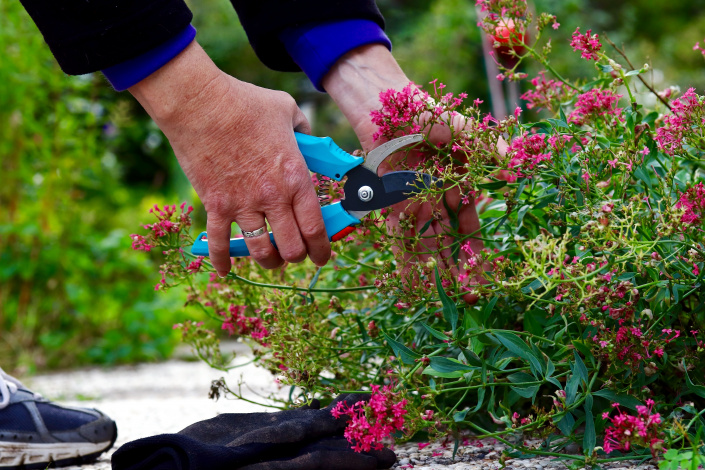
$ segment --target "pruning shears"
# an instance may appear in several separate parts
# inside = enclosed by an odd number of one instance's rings
[[[347,176],[343,189],[345,197],[341,201],[320,207],[329,240],[336,241],[350,234],[369,212],[387,207],[407,199],[423,190],[439,183],[438,179],[427,174],[414,171],[397,171],[388,173],[381,177],[377,175],[378,166],[388,157],[402,148],[423,141],[423,134],[407,135],[391,140],[369,152],[365,158],[354,156],[344,151],[329,137],[317,137],[296,132],[296,141],[309,169],[314,172],[337,181]],[[230,238],[229,253],[231,257],[239,257],[250,256],[244,238]],[[209,256],[207,234],[203,231],[196,239],[191,251],[194,255]],[[273,233],[269,232],[270,239],[274,245]]]

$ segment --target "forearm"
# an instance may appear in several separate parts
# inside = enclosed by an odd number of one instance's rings
[[[339,59],[324,78],[323,83],[325,89],[339,107],[354,129],[363,129],[370,121],[370,112],[379,108],[379,93],[390,88],[400,90],[410,82],[388,49],[379,43],[356,48]],[[368,149],[373,139],[371,135],[359,135],[363,148]]]
[[[201,113],[210,111],[203,109],[191,109],[189,103],[203,93],[217,94],[226,94],[228,82],[219,79],[222,75],[220,71],[197,42],[193,41],[178,55],[158,70],[128,89],[156,122],[160,125],[175,121],[186,113]]]

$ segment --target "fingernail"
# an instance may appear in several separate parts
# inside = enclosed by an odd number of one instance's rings
[[[219,278],[225,278],[227,277],[227,273],[223,274],[222,275],[219,271],[218,274]]]

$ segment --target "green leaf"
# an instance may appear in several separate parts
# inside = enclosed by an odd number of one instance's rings
[[[322,267],[320,267],[316,272],[310,284],[309,285],[308,289],[310,289],[314,288],[317,282],[322,271]]]
[[[482,189],[491,190],[495,190],[500,189],[508,185],[506,181],[492,181],[490,182],[482,183],[478,183],[477,186],[478,187]]]
[[[640,72],[640,70],[633,70],[626,73],[625,72],[625,77],[634,76],[639,74]]]
[[[453,418],[455,422],[460,422],[464,420],[470,410],[468,409],[465,410],[457,412],[453,415]]]
[[[551,359],[549,358],[547,362],[546,373],[545,375],[547,379],[548,378],[552,376],[552,375],[555,371],[555,366]]]
[[[436,285],[443,307],[444,318],[450,323],[453,333],[455,333],[457,326],[459,316],[457,307],[453,301],[448,296],[443,288],[439,272],[436,265],[435,274]]]
[[[443,333],[435,329],[424,323],[424,324],[421,325],[433,336],[443,341],[446,341],[450,338]]]
[[[593,365],[594,363],[594,357],[591,352],[590,348],[586,345],[580,340],[575,340],[571,342],[575,349],[584,355],[586,359],[590,361]]]
[[[437,370],[431,366],[425,368],[422,374],[431,376],[436,377],[452,379],[457,379],[463,377],[464,372],[460,371],[448,372],[443,372]]]
[[[434,219],[429,219],[420,230],[418,233],[418,235],[423,235],[429,228]]]
[[[443,373],[462,372],[468,372],[474,368],[461,362],[454,359],[443,357],[430,357],[430,363],[431,367],[436,371]]]
[[[545,320],[546,312],[542,310],[538,309],[534,309],[524,313],[524,330],[525,330],[533,334],[540,335],[543,333],[545,325]]]
[[[533,353],[526,343],[516,335],[506,332],[493,332],[494,336],[498,339],[501,344],[518,357],[528,361],[533,369],[537,371],[543,372],[543,366],[541,362]]]
[[[628,395],[621,394],[617,395],[613,390],[603,389],[593,393],[593,395],[602,397],[608,399],[609,401],[618,403],[621,405],[636,411],[636,407],[644,404],[636,399]]]
[[[598,135],[596,138],[598,144],[602,149],[606,149],[610,148],[611,144],[611,141],[603,136]]]
[[[570,129],[570,126],[564,120],[552,119],[550,118],[546,120],[555,128],[561,128]]]
[[[415,364],[416,360],[421,358],[421,355],[411,350],[401,343],[394,340],[385,333],[383,332],[383,336],[396,355],[402,362],[406,364],[411,365]]]
[[[578,354],[577,351],[574,351],[575,365],[574,372],[579,376],[582,383],[583,387],[587,387],[589,379],[588,376],[588,372],[586,367],[583,361]]]
[[[636,273],[634,272],[624,272],[617,277],[616,280],[629,280],[633,279],[636,275]]]
[[[535,280],[530,283],[530,284],[526,286],[521,289],[522,293],[527,294],[529,294],[533,292],[535,293],[539,291],[539,290],[543,290],[544,286],[543,282],[539,279],[535,279]]]
[[[614,70],[612,66],[607,64],[597,64],[601,71],[605,73],[609,73],[613,71]]]
[[[536,395],[538,392],[540,386],[536,385],[534,386],[518,387],[514,386],[510,386],[510,389],[519,395],[524,398],[530,398],[535,399]]]
[[[484,211],[480,213],[478,217],[481,219],[492,218],[498,218],[506,215],[506,211],[494,209],[490,209]]]
[[[468,364],[474,367],[483,367],[483,362],[477,354],[470,350],[466,349],[462,349],[462,353],[466,360]],[[492,370],[498,370],[495,368],[491,367]]]
[[[486,323],[490,316],[499,298],[499,297],[494,296],[485,307],[483,310],[482,317],[483,324],[487,324]]]
[[[568,380],[566,384],[565,390],[566,394],[566,403],[570,405],[574,402],[580,382],[580,378],[577,374],[573,373]]]
[[[574,425],[575,425],[575,420],[570,412],[565,415],[559,421],[555,423],[559,430],[566,436],[570,435]]]
[[[686,378],[686,385],[689,391],[705,399],[705,386],[697,385],[692,382],[687,371],[685,360],[683,360],[682,363]]]
[[[517,212],[517,227],[521,227],[523,223],[523,220],[527,212],[531,209],[531,205],[527,204],[522,206],[521,206]]]
[[[536,380],[534,377],[524,372],[517,372],[507,376],[507,378],[510,382],[515,383],[532,382]]]
[[[596,442],[596,436],[594,420],[592,409],[592,396],[588,393],[589,403],[587,399],[584,405],[585,415],[585,430],[583,440],[583,448],[585,455],[592,455]]]
[[[482,388],[478,390],[478,401],[475,407],[472,412],[475,413],[480,410],[484,401],[485,394],[486,388]]]
[[[643,168],[639,167],[637,167],[633,172],[634,176],[636,177],[642,181],[647,185],[649,189],[652,189],[653,185],[650,177],[644,172]]]
[[[627,126],[629,129],[632,135],[634,135],[635,126],[634,117],[633,113],[629,112],[625,112],[626,122]]]

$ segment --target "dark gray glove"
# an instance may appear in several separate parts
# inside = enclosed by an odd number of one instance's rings
[[[292,410],[270,413],[222,414],[214,418],[196,423],[175,434],[167,434],[141,439],[125,444],[112,456],[112,470],[216,470],[220,469],[267,470],[313,470],[317,469],[372,470],[389,468],[396,462],[396,455],[388,449],[366,453],[355,453],[342,435],[348,421],[342,418],[336,420],[329,411],[340,401],[344,401],[349,405],[370,399],[368,394],[349,394],[338,398],[326,408],[320,410],[317,400],[310,406]]]

